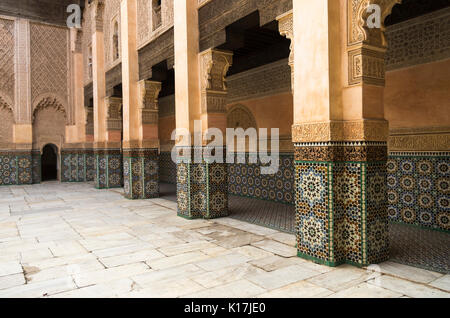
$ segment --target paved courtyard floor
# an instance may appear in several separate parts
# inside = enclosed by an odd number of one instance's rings
[[[344,265],[334,269],[296,258],[295,239],[293,235],[228,218],[213,220],[186,220],[176,216],[176,203],[163,199],[131,201],[124,198],[121,189],[97,190],[90,184],[61,184],[54,182],[39,185],[0,187],[0,297],[450,297],[450,276],[390,262],[366,270]]]

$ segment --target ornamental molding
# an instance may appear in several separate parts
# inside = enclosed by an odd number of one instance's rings
[[[336,121],[317,123],[313,123],[294,125],[292,129],[292,134],[293,142],[323,142],[356,141],[364,141],[385,142],[388,140],[389,132],[389,125],[387,121],[381,120],[375,120],[371,121],[367,120],[363,120],[359,121]]]
[[[393,6],[401,2],[401,0],[347,0],[347,15],[348,61],[349,68],[348,81],[348,85],[367,84],[381,86],[385,86],[385,57],[387,45],[385,34],[386,29],[384,25],[384,19],[391,13]],[[367,21],[372,12],[367,13],[367,9],[371,4],[379,5],[381,9],[381,28],[368,28]]]
[[[450,127],[430,127],[428,128],[407,128],[391,130],[391,134],[389,138],[389,151],[448,151],[450,148]]]
[[[158,117],[159,107],[159,101],[158,103],[159,94],[162,88],[162,82],[152,81],[143,80],[138,82],[140,95],[139,102],[139,116],[141,120],[142,124],[158,124],[159,116]]]
[[[92,23],[92,33],[99,32],[103,32],[103,24],[105,8],[105,4],[104,0],[93,0],[92,5],[91,3],[92,9],[92,18],[93,16]]]
[[[292,91],[294,91],[294,42],[293,44],[294,39],[293,18],[293,10],[290,10],[284,14],[278,17],[277,17],[279,28],[279,33],[283,36],[290,40],[291,40],[290,49],[289,61],[289,65],[291,68],[291,81]]]
[[[43,110],[52,108],[57,112],[59,112],[63,114],[65,119],[67,120],[67,115],[65,106],[61,103],[59,98],[57,96],[53,95],[49,95],[41,98],[39,97],[37,98],[38,102],[33,104],[34,105],[33,110],[32,120],[34,124],[34,122],[38,113]]]
[[[348,12],[348,44],[349,46],[362,43],[383,47],[388,46],[384,35],[385,30],[384,21],[388,15],[392,12],[392,8],[397,4],[401,4],[402,0],[347,0]],[[381,29],[372,28],[374,29],[368,28],[366,22],[371,13],[367,13],[367,7],[372,4],[380,5],[381,11]]]

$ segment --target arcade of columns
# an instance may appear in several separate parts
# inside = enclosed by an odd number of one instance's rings
[[[360,266],[383,261],[388,258],[388,227],[386,195],[386,174],[388,123],[385,119],[383,102],[386,42],[382,29],[368,29],[365,25],[367,14],[365,9],[369,3],[379,4],[382,9],[382,22],[399,0],[295,0],[293,10],[278,17],[280,33],[291,40],[291,55],[289,61],[292,71],[294,110],[292,136],[295,149],[295,191],[298,256],[332,266],[348,263]],[[71,30],[71,52],[74,74],[75,125],[66,127],[66,148],[92,150],[95,168],[95,183],[97,188],[124,187],[127,199],[145,199],[158,197],[158,155],[159,151],[158,120],[158,98],[162,82],[139,80],[139,60],[137,46],[137,0],[120,0],[120,42],[122,50],[122,98],[113,96],[106,88],[105,54],[103,24],[104,0],[93,0],[88,9],[93,12],[92,38],[93,115],[84,108],[83,55],[81,48],[81,30]],[[233,62],[233,53],[212,48],[200,52],[198,16],[199,0],[174,1],[174,18],[176,127],[186,129],[194,135],[194,120],[201,120],[203,132],[212,127],[225,130],[227,124],[225,107],[227,92],[225,80],[229,68]],[[178,139],[180,154],[177,164],[178,215],[188,218],[214,218],[228,215],[227,164],[210,163],[207,155],[202,163],[190,163],[190,157],[198,151],[210,153],[206,143],[190,152]],[[14,126],[15,143],[26,144],[31,143],[31,126],[19,123]],[[93,119],[93,139],[85,121],[90,115]]]

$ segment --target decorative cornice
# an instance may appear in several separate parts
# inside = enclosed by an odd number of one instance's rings
[[[437,131],[433,132],[433,129],[426,131],[426,129],[409,131],[410,134],[405,134],[406,130],[401,133],[394,133],[390,135],[389,142],[389,150],[392,151],[450,151],[450,128],[447,128],[446,131]]]
[[[388,138],[388,122],[383,120],[375,121],[364,120],[360,121],[335,121],[319,123],[311,123],[292,126],[292,134],[293,142],[317,142],[340,141],[374,141],[385,142]]]

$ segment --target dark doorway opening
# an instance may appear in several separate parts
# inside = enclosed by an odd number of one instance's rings
[[[41,159],[42,165],[42,181],[49,181],[56,180],[58,179],[58,175],[57,170],[58,172],[57,163],[57,154],[58,150],[56,146],[52,144],[48,144],[44,146],[42,155]]]

